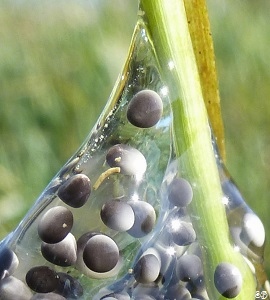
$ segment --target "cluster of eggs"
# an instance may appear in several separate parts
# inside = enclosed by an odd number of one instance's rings
[[[109,199],[101,207],[99,213],[100,219],[107,228],[119,232],[125,232],[134,239],[141,239],[149,234],[151,240],[141,247],[143,249],[130,266],[127,276],[119,280],[114,289],[110,288],[97,294],[96,300],[125,300],[132,299],[139,300],[208,299],[203,271],[203,265],[196,234],[188,215],[187,208],[193,199],[193,191],[191,183],[179,176],[176,172],[166,185],[166,198],[168,211],[159,216],[162,226],[157,226],[155,208],[147,201],[136,199],[129,199],[125,197]],[[90,178],[85,174],[72,174],[61,183],[57,191],[57,197],[63,202],[41,213],[36,230],[40,240],[40,252],[42,256],[50,265],[43,264],[32,267],[26,272],[24,279],[19,279],[14,276],[18,267],[20,258],[4,243],[0,244],[0,299],[12,300],[19,296],[23,300],[46,299],[50,300],[77,299],[88,299],[80,280],[65,272],[60,272],[54,269],[54,265],[64,268],[73,267],[86,276],[96,279],[102,279],[117,276],[123,265],[123,258],[116,241],[110,235],[100,231],[91,230],[83,233],[76,239],[72,230],[76,221],[71,209],[83,208],[89,199],[92,189]],[[146,129],[154,126],[162,119],[163,105],[161,97],[153,90],[145,89],[136,93],[129,103],[126,112],[126,117],[130,124],[141,129]],[[142,152],[129,144],[117,143],[107,149],[105,158],[107,165],[111,168],[116,168],[120,174],[127,176],[143,176],[147,169],[147,161]],[[235,266],[228,262],[222,262],[214,268],[214,283],[217,290],[221,295],[228,299],[236,297],[240,293],[243,281],[241,273]],[[241,230],[237,237],[247,245],[251,243],[261,247],[264,240],[264,235],[257,235],[253,225],[262,232],[261,224],[255,214],[246,214],[242,221]]]

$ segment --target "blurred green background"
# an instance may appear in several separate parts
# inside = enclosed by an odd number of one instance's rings
[[[54,175],[80,145],[97,119],[105,104],[125,60],[137,13],[137,1],[125,0],[65,0],[51,1],[1,0],[0,5],[0,239],[13,229]],[[251,208],[256,211],[264,223],[269,241],[270,234],[270,148],[270,52],[268,48],[270,32],[269,20],[270,4],[269,0],[221,0],[217,1],[209,0],[208,3],[216,54],[222,102],[222,112],[225,129],[228,168]],[[268,271],[270,275],[270,248],[268,242],[265,257]]]

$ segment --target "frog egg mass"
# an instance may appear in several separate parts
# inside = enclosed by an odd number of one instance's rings
[[[177,153],[174,134],[173,93],[161,77],[150,37],[146,39],[147,31],[143,24],[138,24],[134,37],[132,51],[125,74],[118,83],[116,90],[85,143],[56,175],[15,230],[0,243],[0,300],[32,300],[36,299],[57,300],[71,299],[92,300],[184,300],[191,299],[204,300],[231,299],[240,295],[243,290],[246,274],[232,263],[225,260],[207,260],[217,253],[210,243],[206,244],[201,225],[205,217],[197,208],[204,208],[204,188],[190,166],[190,152],[198,146],[191,143],[181,154]],[[227,241],[222,239],[222,246],[241,258],[245,265],[247,260],[250,265],[262,262],[265,234],[262,222],[249,208],[228,176],[218,158],[216,162],[220,183],[220,198],[215,199],[223,210],[228,234],[233,232]],[[219,224],[209,224],[206,234],[221,233],[213,228]],[[184,133],[179,132],[178,140],[184,141]],[[229,199],[228,203],[222,203],[221,197]],[[251,277],[257,278],[255,267]],[[213,154],[215,150],[215,139],[213,135]]]

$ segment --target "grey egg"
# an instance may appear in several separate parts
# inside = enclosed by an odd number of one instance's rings
[[[83,259],[86,266],[91,270],[95,272],[102,273],[107,272],[111,270],[115,267],[118,262],[119,258],[119,250],[117,244],[109,237],[105,235],[101,234],[97,234],[90,238],[86,244],[83,253]]]
[[[10,276],[5,278],[0,281],[0,299],[7,300],[19,300],[17,299],[24,300],[28,300],[31,298],[32,294],[29,288],[20,280],[12,276]],[[20,298],[17,297],[19,296]]]
[[[149,128],[157,124],[160,119],[162,115],[163,109],[163,105],[162,100],[156,92],[152,90],[145,89],[141,91],[134,95],[129,104],[127,110],[127,118],[131,124],[137,127],[142,128]]]
[[[0,277],[1,279],[4,275],[4,272],[8,270],[10,268],[12,261],[13,257],[13,253],[12,252],[9,248],[5,247],[4,247],[0,249]]]
[[[194,294],[191,299],[192,300],[209,300],[209,299],[206,295],[205,297],[201,295]]]
[[[187,254],[182,256],[178,259],[176,269],[176,273],[180,281],[188,282],[190,281],[195,282],[202,274],[203,269],[202,268],[202,264],[201,260],[198,256],[191,254]]]
[[[85,264],[84,255],[88,255],[84,253],[85,247],[88,241],[93,237],[97,235],[104,235],[103,233],[99,232],[87,232],[80,237],[77,242],[77,257],[76,268],[85,275],[91,278],[99,279],[110,278],[118,274],[122,265],[123,262],[121,257],[119,257],[119,259],[115,267],[107,272],[97,272],[91,269]],[[88,258],[90,261],[95,259],[89,252]]]
[[[144,236],[151,232],[155,224],[156,220],[156,214],[154,209],[152,205],[146,202],[142,201],[129,201],[128,203],[132,208],[134,212],[135,218],[134,224],[133,225],[127,232],[132,236],[136,238],[139,238]]]
[[[77,246],[78,252],[83,250],[84,250],[86,244],[89,240],[91,238],[96,235],[100,235],[101,233],[97,231],[95,232],[96,231],[91,231],[89,232],[88,232],[82,235],[77,241]]]
[[[129,300],[131,299],[128,293],[124,291],[123,292],[115,293],[114,296],[117,300]]]
[[[108,200],[102,207],[100,214],[101,218],[105,225],[114,230],[119,231],[125,231],[129,229],[133,226],[135,218],[133,210],[129,204],[123,201],[119,200]]]
[[[59,279],[58,275],[57,274],[54,270],[49,267],[45,266],[38,266],[30,269],[27,273],[25,279],[28,286],[34,291],[38,293],[48,293],[54,291],[57,287]]]
[[[189,245],[195,241],[196,239],[196,234],[193,228],[192,224],[184,221],[179,221],[179,223],[177,227],[175,228],[171,228],[171,232],[173,241],[174,243],[180,246],[184,246]]]
[[[135,297],[134,300],[157,300],[153,297],[148,295],[139,295]]]
[[[66,298],[58,294],[52,292],[50,293],[38,293],[33,296],[30,300],[66,300]]]
[[[82,174],[77,174],[72,176],[66,181],[61,185],[58,191],[58,197],[64,202],[68,205],[74,208],[78,208],[83,206],[87,201],[90,195],[91,191],[91,184],[90,180],[86,175]]]
[[[227,262],[222,262],[216,267],[214,275],[214,283],[216,288],[221,295],[227,298],[234,298],[240,293],[242,286],[243,281],[242,276],[238,268],[232,264]]]
[[[193,195],[192,187],[188,181],[182,178],[174,178],[168,187],[168,200],[174,205],[180,207],[184,207],[186,206],[192,201]]]
[[[199,275],[197,279],[193,281],[191,281],[186,284],[186,288],[189,290],[192,295],[195,295],[196,293],[197,298],[202,292],[203,294],[206,288],[205,283],[205,279],[202,273],[201,275]]]
[[[154,298],[155,299],[157,299],[160,293],[159,285],[155,282],[151,282],[149,283],[137,283],[134,285],[134,289],[132,291],[132,295],[135,299],[140,296],[150,296]],[[157,280],[158,282],[158,279]]]
[[[10,276],[15,271],[18,266],[19,262],[16,254],[6,246],[2,246],[4,247],[0,248],[0,280],[7,276]]]
[[[191,299],[191,295],[189,291],[183,286],[180,285],[180,284],[176,284],[172,286],[169,286],[166,291],[164,299],[167,300],[173,299],[174,300],[187,300]]]
[[[71,230],[73,225],[73,215],[71,211],[67,208],[62,206],[57,206],[50,209],[43,215],[38,224],[38,233],[41,240],[47,243],[57,243],[64,239],[68,234]]]
[[[56,265],[63,266],[63,267],[70,266],[76,263],[77,255],[77,246],[76,241],[74,237],[70,232],[63,240],[58,243],[53,244],[49,244],[44,242],[41,245],[41,252],[44,258],[50,262]]]
[[[131,299],[128,293],[124,291],[121,292],[113,293],[112,293],[108,295],[107,295],[103,298],[101,298],[101,300],[105,300],[105,299],[107,300],[111,298],[113,299],[122,300],[129,300]]]
[[[55,291],[58,295],[59,294],[64,297],[70,299],[78,299],[83,296],[83,288],[79,281],[70,275],[66,273],[58,272],[57,275],[59,276],[59,280],[58,285]]]
[[[147,166],[146,160],[143,154],[138,150],[128,145],[122,144],[118,144],[113,146],[108,150],[106,157],[106,160],[109,166],[112,167],[119,167],[120,169],[120,173],[127,175],[142,175],[145,173]]]
[[[246,213],[243,218],[242,230],[240,236],[241,240],[247,245],[251,243],[257,247],[262,247],[265,241],[265,230],[263,225],[261,221],[257,215],[253,213]]]
[[[160,271],[160,261],[156,255],[152,254],[148,253],[150,254],[143,255],[136,263],[134,267],[134,276],[137,282],[142,283],[149,283],[153,282],[158,278]]]

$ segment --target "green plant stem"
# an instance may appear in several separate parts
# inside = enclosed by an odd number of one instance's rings
[[[175,149],[177,157],[185,156],[185,171],[188,178],[194,187],[194,198],[189,207],[189,214],[196,232],[198,241],[201,247],[203,258],[205,280],[210,300],[225,299],[216,290],[213,279],[216,266],[222,262],[229,262],[237,266],[241,272],[243,279],[243,286],[241,292],[235,299],[240,300],[254,299],[255,291],[255,281],[251,271],[241,254],[235,250],[231,243],[224,205],[221,200],[222,192],[219,176],[212,144],[207,112],[205,107],[199,75],[189,30],[185,7],[183,0],[141,0],[140,6],[143,17],[156,54],[162,78],[169,88],[169,95],[172,101],[173,119],[173,136]],[[201,7],[196,6],[194,13]]]

